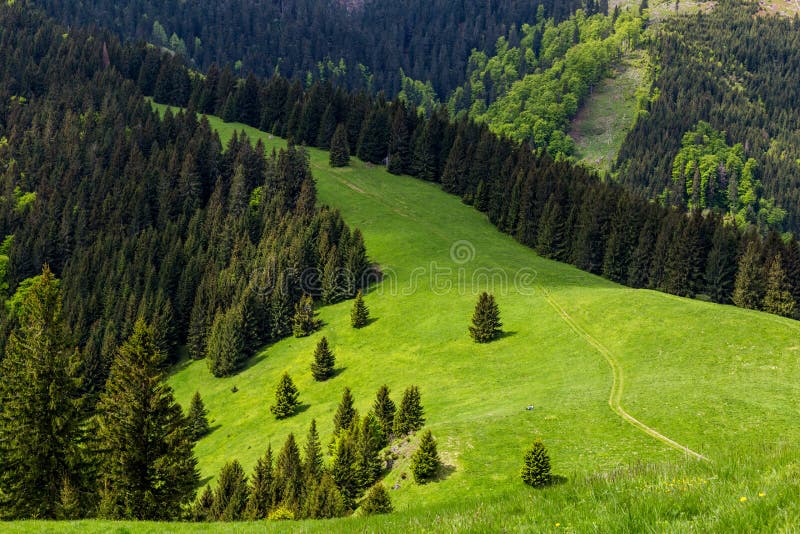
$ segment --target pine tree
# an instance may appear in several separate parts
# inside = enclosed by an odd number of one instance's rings
[[[357,458],[355,463],[355,467],[358,472],[361,488],[364,489],[369,488],[378,478],[382,470],[383,465],[380,456],[380,451],[383,447],[384,437],[380,424],[374,414],[368,413],[362,420],[360,424],[360,429],[356,440]]]
[[[64,481],[74,484],[79,482],[81,427],[80,383],[74,374],[75,364],[70,335],[62,315],[61,292],[52,273],[46,265],[42,273],[31,286],[17,315],[19,326],[10,335],[0,369],[0,492],[0,517],[5,518],[56,518]]]
[[[424,413],[421,403],[421,397],[418,387],[412,385],[405,390],[400,407],[394,418],[393,434],[397,436],[402,436],[422,428],[425,422]]]
[[[355,440],[353,438],[352,433],[348,431],[343,433],[337,441],[331,471],[331,476],[339,489],[344,499],[346,508],[351,509],[359,495],[361,484],[359,473],[356,467],[357,453]],[[354,424],[353,429],[358,428]]]
[[[312,297],[306,294],[302,296],[300,300],[295,307],[295,313],[293,319],[293,335],[298,338],[307,336],[316,330],[319,326],[314,309],[313,301]]]
[[[350,153],[349,144],[347,136],[347,131],[344,124],[339,124],[336,129],[330,143],[329,163],[331,167],[343,167],[348,165],[350,161]]]
[[[796,309],[796,303],[792,295],[791,289],[791,285],[786,275],[782,265],[782,255],[777,253],[770,264],[767,274],[766,285],[766,291],[763,303],[763,310],[767,312],[787,317],[792,317]]]
[[[383,447],[388,443],[388,437],[392,434],[395,416],[396,408],[395,404],[389,396],[390,391],[387,385],[382,385],[378,391],[373,406],[373,412],[380,424],[385,440]]]
[[[236,521],[243,518],[249,492],[247,478],[239,461],[235,460],[224,464],[217,479],[217,486],[215,490],[210,515],[215,521]]]
[[[208,412],[205,407],[199,392],[195,392],[192,398],[188,415],[190,433],[193,440],[196,441],[209,432],[209,424],[207,418]]]
[[[341,492],[334,481],[332,475],[326,472],[322,476],[319,483],[315,485],[311,493],[306,500],[304,516],[311,519],[326,519],[344,516],[347,510],[344,498]]]
[[[495,339],[500,335],[502,326],[499,315],[499,308],[496,303],[494,297],[486,292],[483,292],[479,297],[472,319],[472,326],[469,327],[470,334],[474,341],[478,343],[486,343]]]
[[[316,146],[321,149],[326,150],[330,148],[332,139],[337,127],[333,105],[329,104],[326,108],[320,120],[320,124],[316,140]]]
[[[327,338],[323,336],[318,343],[315,350],[314,357],[311,367],[313,378],[317,381],[324,381],[332,377],[334,373],[335,357],[328,344]]]
[[[294,435],[290,433],[277,458],[275,472],[275,482],[277,490],[276,499],[279,505],[291,511],[294,515],[298,515],[303,498],[304,483],[303,478],[303,468],[299,450]]]
[[[213,520],[212,514],[211,510],[212,510],[214,499],[214,494],[209,484],[204,489],[200,496],[194,504],[192,508],[191,515],[192,520],[198,522],[204,522]]]
[[[199,480],[189,424],[180,407],[174,400],[172,390],[167,384],[163,366],[165,355],[156,348],[152,330],[140,319],[135,325],[132,334],[117,352],[105,390],[98,403],[98,438],[102,455],[102,471],[103,483],[108,489],[104,497],[103,508],[114,518],[153,519],[175,519],[183,506],[194,498],[195,488]]]
[[[233,307],[223,313],[218,311],[216,315],[208,337],[206,353],[208,366],[214,376],[219,377],[231,376],[239,370],[245,358],[245,344],[242,336],[243,322],[241,311],[238,307]]]
[[[304,480],[307,487],[311,487],[315,485],[319,482],[324,471],[322,449],[319,435],[317,429],[315,419],[312,419],[308,433],[304,452],[303,471]]]
[[[249,520],[256,520],[265,519],[275,504],[275,479],[272,448],[268,445],[265,455],[258,459],[252,476],[248,499],[244,514],[244,517]]]
[[[705,291],[714,302],[721,303],[729,303],[733,292],[737,265],[736,260],[736,230],[720,224],[714,233],[712,239],[712,247],[707,258],[705,276]]]
[[[361,290],[358,290],[351,312],[351,324],[353,328],[361,328],[367,325],[369,320],[369,312],[364,302]]]
[[[334,427],[333,432],[335,437],[343,430],[347,430],[357,417],[357,413],[354,407],[354,399],[351,391],[349,387],[345,387],[344,391],[333,420]]]
[[[360,508],[363,514],[368,515],[385,514],[393,512],[393,507],[388,493],[383,484],[379,483],[373,486],[370,490],[362,503]]]
[[[764,274],[761,264],[760,254],[758,243],[754,240],[749,243],[745,253],[740,260],[734,288],[733,298],[732,299],[735,305],[743,308],[754,309],[759,309],[762,303],[764,290],[763,278]]]
[[[550,460],[546,448],[541,440],[537,438],[531,448],[526,452],[522,469],[521,474],[522,479],[525,483],[534,487],[541,487],[547,485],[551,479],[551,472]]]
[[[270,411],[275,415],[277,419],[281,419],[293,416],[299,404],[299,393],[293,381],[288,372],[284,372],[277,386],[275,394],[275,404],[270,407]]]
[[[438,472],[441,466],[441,461],[438,454],[436,441],[433,437],[431,431],[427,430],[422,436],[418,448],[412,456],[410,469],[417,483],[422,483],[434,477]]]

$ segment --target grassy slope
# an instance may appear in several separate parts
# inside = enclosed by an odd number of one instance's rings
[[[316,418],[325,440],[343,386],[352,386],[359,410],[366,411],[379,384],[388,383],[397,401],[406,384],[419,384],[428,419],[449,470],[442,480],[420,487],[399,479],[405,460],[387,478],[397,512],[387,517],[290,524],[305,531],[400,530],[496,531],[502,526],[513,530],[638,531],[645,529],[724,532],[744,528],[771,530],[798,520],[798,427],[794,424],[799,381],[797,323],[758,313],[621,287],[565,265],[545,260],[496,230],[480,214],[429,184],[354,162],[351,168],[330,170],[325,152],[310,150],[321,202],[340,208],[349,224],[362,228],[370,255],[389,276],[365,299],[376,321],[358,333],[349,327],[349,302],[323,308],[324,330],[306,339],[287,339],[265,349],[235,378],[213,379],[202,361],[183,365],[170,379],[179,400],[186,405],[195,389],[202,392],[216,429],[196,446],[203,478],[210,481],[224,462],[237,457],[249,470],[270,441],[277,448],[290,431],[303,437],[311,418]],[[612,373],[602,355],[576,334],[548,304],[538,286],[546,287],[555,299],[586,332],[605,346],[621,364],[624,378],[623,406],[635,417],[669,437],[709,457],[712,462],[691,461],[618,418],[607,405]],[[459,275],[468,282],[482,268],[505,274],[512,284],[494,284],[508,337],[482,347],[469,342],[466,329],[479,284],[458,284]],[[524,448],[538,435],[549,445],[555,472],[567,477],[567,483],[534,492],[520,484],[517,473]],[[289,369],[300,388],[304,412],[278,423],[267,412],[278,376]],[[78,523],[17,523],[18,530],[101,531],[112,529],[200,531],[208,526],[82,522]],[[331,340],[342,373],[325,384],[313,383],[308,367],[315,342],[324,334]],[[464,265],[451,259],[451,245],[468,239],[476,254]],[[434,268],[451,270],[451,290],[434,289],[427,274]],[[514,273],[523,268],[535,270],[535,279],[521,290],[513,288]],[[236,127],[211,119],[225,139]],[[248,128],[272,147],[282,142]],[[264,526],[239,524],[236,531],[258,530]]]

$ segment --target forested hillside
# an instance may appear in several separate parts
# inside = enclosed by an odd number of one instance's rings
[[[796,18],[757,15],[758,4],[733,0],[725,0],[710,11],[665,20],[652,42],[651,53],[658,65],[652,98],[622,147],[616,165],[620,181],[629,188],[646,196],[683,209],[709,209],[727,215],[741,227],[754,223],[763,231],[770,228],[797,233],[800,229],[800,141],[797,126],[800,122],[800,87],[796,82],[800,73],[800,21]]]
[[[401,84],[401,69],[414,79],[431,81],[435,90],[444,95],[463,81],[467,59],[472,49],[485,50],[513,27],[534,19],[538,7],[542,5],[547,16],[561,21],[584,4],[584,0],[492,0],[488,2],[453,2],[446,0],[369,0],[365,2],[341,2],[326,0],[247,0],[164,2],[114,1],[110,0],[68,1],[36,0],[51,15],[68,24],[97,24],[127,38],[143,39],[185,55],[204,71],[212,64],[235,66],[243,72],[266,76],[278,72],[290,78],[328,79],[347,82],[350,86],[397,93]],[[601,8],[595,0],[589,0],[589,7],[594,10]]]

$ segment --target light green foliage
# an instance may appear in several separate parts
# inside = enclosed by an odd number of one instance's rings
[[[17,185],[14,190],[15,202],[15,211],[21,213],[27,208],[35,201],[36,197],[36,192],[23,192]]]
[[[427,113],[434,109],[437,103],[436,93],[430,81],[423,82],[407,77],[401,68],[402,89],[398,96],[402,99],[408,102],[416,105],[420,112]]]
[[[20,282],[17,287],[14,294],[5,302],[7,312],[12,316],[16,316],[20,309],[31,288],[41,280],[41,275],[36,275],[36,276],[25,279]],[[54,279],[55,288],[60,286],[60,280]]]

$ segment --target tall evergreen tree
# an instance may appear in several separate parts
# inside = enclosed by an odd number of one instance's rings
[[[387,442],[389,437],[393,431],[396,408],[395,404],[389,396],[390,392],[388,386],[384,384],[380,388],[377,393],[373,406],[373,412],[380,424],[384,437]],[[384,447],[387,443],[383,443]]]
[[[299,393],[295,385],[288,372],[284,372],[276,388],[275,395],[275,403],[270,407],[270,411],[275,415],[277,419],[281,419],[293,416],[299,404]]]
[[[417,430],[421,429],[425,423],[424,412],[421,402],[421,396],[417,386],[411,385],[405,391],[399,409],[394,418],[393,434],[397,436],[401,436]]]
[[[217,486],[215,490],[210,514],[213,519],[219,521],[235,521],[240,520],[244,517],[244,513],[248,498],[249,490],[247,478],[241,465],[236,459],[223,465],[217,480]]]
[[[217,312],[208,337],[206,352],[208,366],[214,376],[219,377],[231,376],[239,370],[245,358],[245,341],[242,336],[243,330],[243,323],[241,311],[238,307],[233,307],[225,312]]]
[[[766,282],[766,290],[763,303],[763,310],[767,312],[787,317],[793,317],[796,310],[796,303],[792,295],[791,289],[791,285],[784,271],[782,264],[782,257],[780,253],[777,253],[769,265]]]
[[[105,390],[98,403],[98,438],[102,452],[101,486],[105,487],[102,509],[113,518],[155,519],[175,519],[180,513],[180,508],[194,498],[195,488],[199,480],[189,424],[180,407],[175,401],[163,370],[165,355],[156,348],[152,330],[140,319],[135,325],[132,334],[117,352]]]
[[[302,296],[300,300],[295,307],[295,313],[293,319],[293,333],[295,337],[303,337],[307,336],[313,332],[319,327],[319,323],[317,319],[312,297],[306,294]]]
[[[363,300],[363,297],[360,288],[357,292],[356,297],[351,312],[351,326],[354,328],[362,328],[368,324],[369,318],[369,312],[367,307]]]
[[[479,297],[472,319],[472,326],[469,327],[470,334],[474,341],[478,343],[486,343],[495,339],[500,335],[502,326],[499,315],[499,308],[495,301],[494,296],[484,291]]]
[[[354,399],[351,391],[349,387],[345,387],[344,391],[333,420],[334,427],[333,432],[335,437],[343,430],[347,430],[358,416],[355,408],[354,407]]]
[[[312,375],[316,381],[324,381],[332,377],[334,373],[335,357],[328,344],[327,338],[323,336],[317,344],[314,354],[314,360],[311,365]]]
[[[80,487],[80,448],[82,420],[79,381],[73,372],[76,368],[70,335],[62,314],[61,295],[58,282],[46,265],[30,288],[18,313],[19,326],[10,335],[0,369],[0,492],[0,516],[5,519],[22,518],[56,518],[58,509],[64,482]]]
[[[764,286],[764,273],[761,263],[760,252],[758,244],[754,239],[748,243],[745,253],[740,260],[734,288],[732,301],[739,307],[751,309],[760,309],[763,300]]]
[[[706,263],[705,280],[705,291],[714,302],[721,303],[730,303],[733,292],[737,265],[736,251],[737,247],[736,230],[720,224],[716,229],[712,238],[712,246]]]
[[[441,466],[441,461],[438,454],[436,439],[435,441],[430,430],[427,430],[422,436],[418,448],[412,456],[410,469],[417,483],[422,483],[434,477],[438,472]]]
[[[336,128],[330,143],[329,163],[331,167],[343,167],[348,165],[350,161],[350,151],[346,128],[344,124],[339,124]]]
[[[331,475],[338,488],[343,496],[346,508],[351,509],[359,495],[361,484],[359,473],[356,466],[357,456],[357,447],[351,431],[347,431],[342,434],[337,441],[332,464]],[[354,424],[353,429],[358,428]]]
[[[526,452],[521,473],[522,480],[527,484],[536,487],[540,487],[549,483],[551,478],[551,473],[550,459],[542,440],[537,439],[531,448]]]
[[[311,519],[326,519],[344,516],[347,511],[345,500],[330,473],[325,472],[322,475],[319,483],[314,486],[306,500],[305,505],[305,516]]]
[[[369,488],[378,478],[381,472],[383,465],[380,457],[380,453],[385,439],[379,421],[372,413],[368,413],[360,422],[360,429],[356,440],[357,456],[355,467],[358,472],[362,489]]]
[[[251,479],[251,485],[245,510],[244,517],[249,520],[255,520],[266,519],[275,504],[275,477],[273,461],[273,455],[271,445],[269,445],[263,457],[258,459]]]
[[[209,432],[209,424],[207,419],[208,411],[205,407],[199,392],[195,392],[192,398],[189,411],[187,416],[189,423],[190,434],[193,440],[196,441]]]
[[[307,487],[312,487],[317,484],[320,480],[324,471],[322,448],[318,431],[317,432],[316,420],[312,419],[307,436],[304,452],[303,471],[304,481]]]
[[[303,468],[299,450],[294,435],[290,433],[276,460],[275,475],[275,483],[278,492],[276,496],[278,504],[289,510],[296,516],[299,512],[304,496]]]

